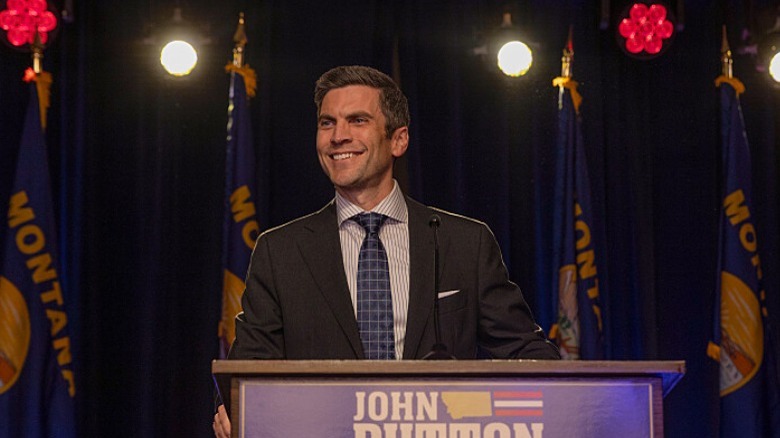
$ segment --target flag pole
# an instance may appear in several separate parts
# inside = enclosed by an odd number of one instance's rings
[[[41,40],[40,35],[36,30],[34,40],[30,45],[32,53],[33,66],[32,68],[36,75],[40,75],[42,73],[43,47],[42,41]]]
[[[238,68],[244,67],[244,57],[245,47],[248,41],[245,30],[245,23],[244,14],[242,11],[239,15],[239,21],[233,39],[235,46],[233,50],[233,65]]]
[[[223,220],[223,246],[222,251],[223,291],[222,317],[218,327],[221,348],[220,357],[226,357],[229,348],[235,337],[235,315],[241,311],[241,295],[245,288],[244,277],[260,227],[257,219],[256,162],[248,99],[256,95],[256,74],[245,59],[245,50],[248,39],[246,34],[244,14],[240,12],[238,24],[234,36],[233,58],[225,67],[226,72],[230,74],[230,79],[227,132],[225,186],[225,208]]]
[[[733,63],[732,54],[728,43],[726,26],[723,24],[722,31],[722,38],[721,57],[722,75],[728,78],[733,78]]]
[[[561,76],[567,78],[572,78],[572,68],[574,52],[573,45],[572,27],[570,26],[566,45],[563,50],[562,62],[561,71]]]
[[[561,60],[561,78],[570,79],[572,78],[573,55],[574,56],[573,44],[572,27],[570,26],[566,45],[563,50],[563,54]],[[559,91],[558,108],[561,109],[563,104],[564,88],[562,82],[559,86]]]
[[[735,90],[737,97],[745,91],[745,86],[739,79],[733,76],[733,64],[732,53],[728,43],[726,26],[723,24],[722,31],[721,62],[721,73],[715,82],[716,87],[719,87],[723,82],[730,84]]]
[[[561,59],[561,75],[553,79],[553,86],[559,87],[558,106],[559,111],[563,108],[564,89],[568,88],[571,94],[575,112],[579,114],[579,107],[582,101],[582,97],[577,91],[577,82],[573,80],[573,59],[574,55],[573,40],[573,31],[572,26],[570,26],[566,45],[563,50],[563,55]]]
[[[40,120],[41,126],[45,131],[47,118],[47,110],[50,105],[50,86],[52,82],[52,78],[50,73],[44,71],[42,66],[44,46],[41,39],[40,34],[36,31],[33,41],[30,45],[32,56],[32,67],[28,67],[22,79],[26,82],[35,82],[38,93]]]
[[[256,73],[245,61],[245,50],[248,39],[246,34],[244,12],[239,13],[239,19],[237,27],[233,37],[234,44],[232,61],[225,66],[226,72],[232,72],[241,74],[244,79],[246,89],[246,93],[249,98],[255,97],[256,92],[257,82]]]

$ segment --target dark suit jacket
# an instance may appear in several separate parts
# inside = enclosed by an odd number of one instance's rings
[[[557,359],[560,355],[535,322],[518,286],[510,282],[496,239],[484,223],[424,206],[406,197],[409,212],[410,268],[409,304],[403,359],[420,359],[430,351],[435,342],[433,319],[434,297],[434,242],[428,219],[435,213],[442,217],[438,235],[440,249],[440,291],[460,290],[439,301],[442,342],[453,355],[461,359],[488,358],[516,358]],[[252,257],[242,300],[243,312],[236,317],[236,337],[229,355],[230,359],[363,359],[364,353],[343,266],[335,203],[331,202],[320,211],[267,231],[258,238]]]

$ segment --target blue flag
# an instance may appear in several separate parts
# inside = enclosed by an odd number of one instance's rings
[[[260,228],[257,220],[256,203],[256,167],[254,146],[248,100],[253,91],[252,86],[247,87],[247,82],[254,83],[254,72],[247,67],[231,68],[231,78],[228,115],[226,162],[225,208],[223,227],[223,249],[222,254],[223,278],[223,305],[219,333],[221,349],[220,356],[224,358],[235,336],[235,315],[241,311],[240,299],[245,286],[244,281],[252,250]]]
[[[595,227],[589,180],[578,106],[581,99],[576,90],[577,83],[569,78],[558,78],[553,82],[560,87],[557,140],[553,232],[553,266],[555,270],[552,283],[552,305],[557,307],[557,322],[550,335],[555,338],[564,359],[603,359],[605,355],[602,316],[599,295],[599,281],[597,249],[594,232]]]
[[[0,419],[0,437],[75,437],[74,399],[77,389],[75,381],[65,297],[60,286],[50,180],[45,141],[41,124],[38,96],[36,85],[32,83],[30,101],[25,121],[7,219],[4,224],[7,228],[0,268]]]
[[[762,285],[762,269],[751,195],[752,187],[750,154],[737,90],[743,91],[744,87],[737,79],[722,77],[716,81],[721,93],[721,125],[723,169],[725,176],[720,218],[719,273],[714,344],[710,345],[709,355],[720,362],[720,437],[780,437],[780,407],[776,405],[780,384],[777,380],[776,351],[767,329],[768,319],[764,307],[766,295]]]

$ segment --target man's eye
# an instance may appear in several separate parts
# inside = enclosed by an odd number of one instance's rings
[[[353,123],[362,124],[367,122],[368,120],[367,118],[359,117],[352,119]]]
[[[333,125],[333,121],[329,120],[320,120],[319,125],[319,127],[326,128],[324,127],[329,127]]]

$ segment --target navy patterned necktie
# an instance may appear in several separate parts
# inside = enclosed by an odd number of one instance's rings
[[[361,245],[358,262],[357,279],[357,320],[366,359],[395,359],[395,353],[393,311],[387,254],[378,236],[379,230],[388,217],[378,213],[361,213],[351,218],[366,230],[366,235]]]

